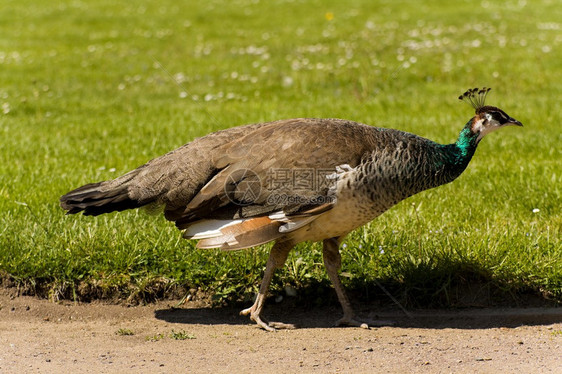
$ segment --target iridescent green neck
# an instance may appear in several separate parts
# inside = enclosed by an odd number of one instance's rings
[[[478,143],[477,141],[478,135],[473,133],[471,129],[472,121],[471,119],[461,131],[455,145],[458,150],[460,158],[463,159],[469,158],[465,161],[469,161],[476,149]]]
[[[436,181],[441,184],[449,182],[455,179],[465,170],[475,152],[478,142],[477,140],[478,136],[471,131],[472,119],[462,128],[457,141],[453,144],[443,145],[440,146],[440,152],[438,152],[440,159],[435,165],[440,168],[443,167],[442,179]]]

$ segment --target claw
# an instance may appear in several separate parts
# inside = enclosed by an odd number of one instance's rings
[[[268,322],[264,319],[257,313],[255,313],[255,308],[253,305],[252,307],[245,309],[240,312],[240,315],[250,315],[250,319],[256,323],[260,327],[267,331],[272,332],[277,331],[277,329],[294,329],[297,327],[292,324],[288,324],[280,322]]]
[[[339,326],[343,325],[348,326],[358,327],[366,329],[370,329],[370,327],[375,327],[392,326],[396,325],[396,321],[384,320],[373,320],[359,321],[351,317],[345,317],[345,316],[338,321],[336,321],[335,326]]]
[[[275,329],[295,329],[298,327],[293,324],[289,324],[280,322],[269,322],[269,326]]]
[[[273,327],[270,326],[269,323],[264,322],[259,316],[253,316],[253,315],[249,318],[251,318],[251,320],[255,321],[257,325],[265,330],[270,332],[274,332],[278,330],[277,329]]]
[[[359,321],[355,320],[354,318],[344,317],[335,322],[336,327],[344,325],[345,326],[349,326],[360,327],[365,329],[369,329],[369,325],[366,323]]]
[[[378,327],[393,326],[397,325],[397,322],[396,321],[388,320],[368,320],[368,322],[369,326],[374,327]]]
[[[240,315],[249,315],[251,313],[252,309],[252,307],[248,308],[247,308],[241,311],[240,310]]]

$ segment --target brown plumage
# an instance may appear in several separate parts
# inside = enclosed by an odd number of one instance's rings
[[[456,144],[441,145],[415,135],[396,130],[377,128],[340,119],[293,119],[231,128],[199,138],[114,180],[85,185],[61,197],[61,206],[71,214],[82,211],[86,216],[139,207],[150,204],[163,205],[165,217],[175,222],[186,238],[199,239],[198,248],[240,249],[274,241],[258,297],[252,307],[242,311],[267,331],[284,325],[265,323],[260,315],[274,269],[283,266],[290,250],[299,242],[323,240],[324,262],[344,311],[344,316],[338,323],[366,326],[356,320],[338,276],[341,260],[338,248],[344,237],[352,230],[370,221],[398,202],[416,193],[454,180],[466,168],[482,135],[502,126],[519,123],[496,107],[485,107],[483,98],[478,103],[477,113],[463,129]]]

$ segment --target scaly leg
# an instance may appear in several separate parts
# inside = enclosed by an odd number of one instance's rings
[[[276,242],[272,248],[267,263],[265,273],[260,286],[259,292],[253,305],[249,308],[245,309],[240,312],[241,315],[250,315],[250,319],[254,321],[262,328],[268,331],[274,331],[278,328],[294,328],[294,325],[274,322],[269,323],[260,317],[273,274],[276,269],[283,266],[288,256],[288,254],[294,245],[292,242],[285,241],[287,242]]]
[[[329,277],[335,289],[339,301],[343,309],[344,314],[343,317],[336,322],[336,326],[345,325],[354,326],[364,328],[369,328],[369,324],[376,326],[386,326],[396,324],[391,321],[368,321],[370,324],[359,321],[355,319],[355,314],[352,309],[351,304],[345,292],[338,274],[341,267],[341,255],[339,251],[340,240],[344,237],[339,238],[334,238],[323,240],[323,257],[325,266]]]

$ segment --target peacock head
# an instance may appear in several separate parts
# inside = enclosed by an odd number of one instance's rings
[[[485,105],[485,100],[488,93],[491,89],[485,87],[481,89],[476,88],[470,89],[460,96],[459,99],[468,103],[475,109],[475,115],[471,122],[471,132],[477,136],[476,142],[479,142],[485,135],[498,129],[510,125],[523,126],[521,122],[513,118],[499,108]]]

